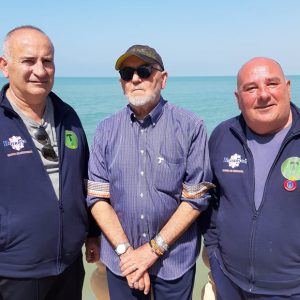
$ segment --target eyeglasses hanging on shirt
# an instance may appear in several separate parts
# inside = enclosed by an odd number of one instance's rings
[[[50,161],[56,162],[58,161],[58,157],[52,145],[51,144],[50,139],[44,127],[43,126],[39,126],[33,133],[36,140],[43,145],[41,152],[44,158]]]

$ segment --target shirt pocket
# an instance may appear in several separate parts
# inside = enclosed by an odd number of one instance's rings
[[[165,156],[161,155],[157,155],[156,159],[154,163],[154,185],[157,190],[161,192],[172,194],[172,196],[176,196],[176,194],[180,194],[182,189],[182,183],[185,171],[185,158],[169,158]]]

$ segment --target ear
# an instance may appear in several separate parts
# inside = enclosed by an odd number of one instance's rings
[[[286,85],[288,93],[289,100],[291,100],[291,95],[290,91],[291,87],[291,83],[290,80],[286,80]]]
[[[7,59],[3,56],[1,56],[0,59],[0,69],[1,69],[4,76],[4,77],[8,78],[9,77],[8,70],[8,64]]]
[[[241,111],[240,102],[240,98],[238,92],[239,91],[236,91],[234,92],[237,103],[238,106]]]
[[[119,82],[122,88],[123,92],[124,96],[125,94],[125,89],[124,84],[125,84],[123,80],[120,78],[119,77]]]
[[[163,71],[162,74],[162,84],[161,88],[164,89],[166,87],[166,83],[167,81],[168,75],[167,71]]]

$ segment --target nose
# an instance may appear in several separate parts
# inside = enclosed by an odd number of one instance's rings
[[[33,69],[33,73],[38,77],[45,77],[43,76],[47,75],[47,70],[46,72],[45,66],[44,66],[42,61],[38,61],[34,64]]]
[[[132,82],[135,83],[140,83],[142,80],[137,73],[137,71],[135,71],[132,78]]]
[[[270,98],[270,94],[269,89],[267,86],[261,86],[258,90],[258,97],[263,100],[268,100]]]

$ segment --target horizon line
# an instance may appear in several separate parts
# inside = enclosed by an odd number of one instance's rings
[[[117,75],[110,76],[106,75],[106,76],[101,75],[99,76],[89,75],[85,76],[73,75],[55,75],[55,78],[112,78],[119,79],[119,76]],[[236,75],[171,75],[173,76],[169,76],[169,78],[196,78],[203,77],[201,78],[214,77],[236,77]],[[300,76],[300,74],[286,74],[285,76],[287,77],[292,76]],[[0,78],[1,79],[7,80],[9,79],[5,78],[1,73]]]

